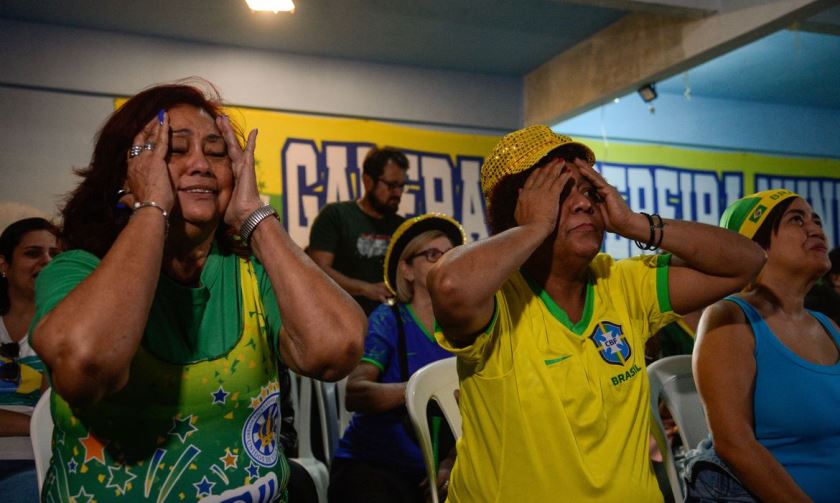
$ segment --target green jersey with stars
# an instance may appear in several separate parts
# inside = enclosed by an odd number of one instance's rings
[[[279,393],[276,344],[280,321],[275,298],[263,269],[256,262],[219,254],[215,247],[202,272],[200,287],[192,289],[180,286],[161,275],[143,341],[131,364],[129,383],[120,391],[90,407],[74,408],[54,392],[51,403],[54,425],[53,454],[43,491],[44,501],[139,501],[176,502],[197,500],[266,502],[284,500],[289,468],[276,436],[279,425]],[[61,255],[38,276],[35,317],[41,317],[97,266],[98,259],[80,250]]]

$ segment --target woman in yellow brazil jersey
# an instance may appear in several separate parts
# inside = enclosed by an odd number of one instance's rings
[[[457,355],[464,434],[457,447],[457,460],[451,475],[448,502],[566,501],[575,502],[655,502],[663,499],[649,461],[649,386],[645,372],[644,343],[649,336],[679,316],[705,306],[745,286],[760,270],[766,258],[760,247],[734,232],[703,224],[667,219],[632,211],[616,190],[594,169],[595,157],[589,148],[540,125],[507,134],[490,153],[480,171],[492,234],[491,238],[460,247],[443,257],[429,274],[439,343]],[[633,240],[644,250],[661,248],[671,253],[617,261],[600,252],[605,230]]]

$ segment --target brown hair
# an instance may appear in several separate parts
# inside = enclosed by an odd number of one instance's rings
[[[98,133],[90,165],[76,172],[83,180],[70,195],[62,211],[63,221],[63,235],[68,249],[83,249],[101,258],[105,255],[127,222],[132,210],[117,205],[117,191],[123,187],[127,168],[127,151],[131,146],[134,138],[159,111],[183,104],[192,105],[205,111],[214,119],[220,115],[222,106],[218,91],[209,83],[198,78],[178,83],[154,86],[143,91],[131,98],[112,114]],[[217,231],[217,238],[223,250],[238,252],[231,228],[222,223]],[[206,92],[189,82],[196,81],[208,90]],[[242,142],[242,134],[237,129],[237,134]]]

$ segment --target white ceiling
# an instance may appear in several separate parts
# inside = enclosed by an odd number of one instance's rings
[[[18,20],[207,43],[392,64],[520,77],[554,56],[574,46],[629,13],[641,11],[696,17],[705,15],[719,5],[718,0],[577,0],[572,2],[555,0],[297,0],[295,14],[252,13],[242,0],[64,0],[4,0],[0,5],[0,17]],[[789,43],[770,37],[691,71],[693,94],[784,103],[796,96],[795,105],[840,107],[840,7],[836,7],[802,22],[799,28],[823,32],[822,37],[809,37],[807,47],[791,48]],[[680,91],[679,81],[664,81],[659,91]],[[807,96],[797,90],[803,89],[809,89]]]

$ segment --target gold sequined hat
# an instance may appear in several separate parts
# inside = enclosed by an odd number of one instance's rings
[[[591,164],[595,164],[595,155],[589,147],[573,140],[567,136],[557,134],[544,125],[535,125],[506,134],[496,145],[486,159],[481,169],[481,184],[488,209],[493,190],[504,177],[525,171],[534,165],[554,149],[567,144],[574,144],[582,147],[587,154],[586,161]]]

